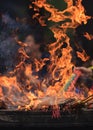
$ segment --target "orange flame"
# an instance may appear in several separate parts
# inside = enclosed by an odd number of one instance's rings
[[[89,60],[90,57],[88,56],[87,55],[85,51],[83,49],[83,52],[78,52],[77,50],[77,55],[80,59],[81,57],[81,60],[85,62],[85,61]]]
[[[86,32],[84,35],[84,37],[88,39],[89,40],[93,40],[93,35],[90,34]]]
[[[19,64],[17,68],[21,69],[19,67],[20,65],[22,70],[20,76],[22,80],[22,83],[26,82],[25,87],[29,88],[26,90],[22,88],[22,84],[20,84],[17,80],[17,75],[13,76],[14,77],[2,76],[0,78],[0,87],[1,85],[0,92],[0,99],[4,100],[7,104],[10,104],[10,106],[14,106],[20,109],[23,107],[27,110],[29,109],[36,108],[41,108],[45,106],[53,105],[57,106],[56,105],[61,103],[67,98],[73,97],[77,99],[81,99],[84,98],[83,95],[76,94],[75,91],[75,87],[73,83],[73,87],[68,90],[70,91],[64,92],[64,86],[68,81],[72,75],[73,74],[73,70],[74,64],[71,62],[72,58],[71,52],[73,51],[70,45],[70,38],[68,34],[68,29],[73,29],[73,30],[81,24],[83,23],[86,24],[88,19],[90,19],[90,17],[85,15],[85,11],[83,6],[81,5],[82,0],[75,0],[77,1],[69,0],[63,0],[67,3],[67,7],[64,11],[60,11],[52,6],[52,5],[48,4],[46,0],[36,0],[33,3],[35,7],[34,10],[38,12],[32,17],[39,19],[39,22],[44,26],[46,25],[43,18],[39,17],[39,8],[43,8],[48,11],[51,15],[48,19],[48,21],[52,21],[56,24],[49,29],[54,33],[54,37],[56,38],[56,42],[53,43],[49,45],[50,59],[46,59],[38,61],[36,58],[35,61],[36,71],[40,70],[45,64],[46,60],[50,60],[50,64],[48,67],[48,74],[46,78],[41,81],[40,79],[39,81],[37,76],[33,76],[31,67],[33,66],[31,65],[27,66],[26,63],[23,67],[23,64]],[[85,61],[89,58],[85,56],[84,55],[84,50],[83,53],[81,53],[77,52],[78,56],[84,61]],[[19,51],[25,58],[29,58],[26,54],[24,50],[20,49]],[[34,93],[30,90],[33,86],[37,86],[38,89]],[[61,26],[57,24],[58,22],[62,22]],[[39,87],[43,88],[40,91]],[[23,73],[25,73],[25,77],[24,75]],[[21,45],[20,41],[19,44]]]

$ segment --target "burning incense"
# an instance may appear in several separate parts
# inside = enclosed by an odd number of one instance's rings
[[[75,70],[68,81],[67,82],[63,88],[64,91],[66,92],[69,88],[70,87],[72,86],[70,85],[75,85],[75,84],[80,76],[81,76],[81,72],[76,70]]]

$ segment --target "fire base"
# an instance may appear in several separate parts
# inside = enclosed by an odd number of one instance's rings
[[[37,112],[27,111],[0,111],[0,127],[13,127],[11,126],[16,127],[64,127],[81,126],[93,126],[93,110],[89,110],[85,109],[87,110],[83,110],[79,113],[70,114],[66,113],[61,113],[61,117],[57,119],[52,118],[51,112],[43,112],[39,111]]]

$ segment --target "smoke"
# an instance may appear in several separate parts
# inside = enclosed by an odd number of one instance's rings
[[[26,24],[17,22],[16,20],[9,16],[9,14],[5,13],[7,14],[2,14],[1,19],[1,23],[0,38],[0,73],[3,73],[8,72],[14,69],[15,65],[15,61],[16,55],[20,46],[17,44],[15,38],[18,37],[17,32],[17,30],[20,30],[20,32],[24,32],[28,27],[28,25]]]

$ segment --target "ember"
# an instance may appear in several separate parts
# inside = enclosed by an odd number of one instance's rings
[[[17,43],[21,46],[18,51],[21,56],[21,62],[18,63],[12,72],[7,73],[9,74],[0,75],[0,109],[7,109],[12,110],[10,109],[21,110],[48,110],[50,106],[53,110],[53,117],[60,117],[60,111],[70,111],[83,108],[84,107],[88,107],[92,106],[93,98],[93,90],[88,88],[87,95],[86,97],[83,88],[79,88],[80,86],[77,87],[77,83],[79,78],[84,75],[81,69],[79,70],[72,61],[73,57],[72,53],[73,49],[71,45],[71,37],[69,36],[69,32],[70,30],[73,35],[74,38],[76,28],[83,23],[86,24],[88,19],[92,18],[91,17],[85,15],[85,10],[82,4],[82,0],[64,0],[64,1],[67,5],[66,9],[62,11],[60,11],[53,6],[48,3],[47,0],[35,0],[35,2],[33,2],[35,12],[36,12],[33,17],[34,18],[38,19],[39,23],[43,26],[47,26],[47,24],[44,19],[46,17],[41,17],[39,12],[42,8],[46,10],[46,11],[50,13],[50,18],[49,16],[48,21],[52,22],[55,24],[49,28],[53,33],[56,40],[54,43],[49,44],[48,48],[50,55],[50,57],[46,58],[39,58],[40,54],[38,50],[37,54],[33,50],[33,59],[31,59],[29,55],[30,54],[29,47],[30,49],[29,39],[33,40],[34,41],[32,37],[28,37],[24,43],[20,41],[16,38]],[[87,56],[86,52],[82,48],[82,51],[77,51],[77,57],[81,58],[82,61],[86,61],[89,60],[89,56]],[[47,70],[47,74],[41,79],[39,75],[37,73],[46,65],[49,60],[49,62]],[[83,35],[89,40],[93,39],[93,36],[87,33]],[[25,62],[26,61],[31,61],[30,64]],[[31,6],[29,6],[30,9],[34,8]],[[79,91],[80,89],[80,92],[76,92]],[[35,47],[38,48],[38,46]]]

